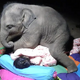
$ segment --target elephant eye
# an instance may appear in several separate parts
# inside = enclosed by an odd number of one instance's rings
[[[9,30],[10,29],[15,26],[13,25],[8,25],[6,26]]]

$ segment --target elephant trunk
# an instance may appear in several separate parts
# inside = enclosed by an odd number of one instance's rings
[[[12,41],[7,42],[8,34],[7,32],[2,32],[1,30],[1,42],[4,47],[8,48],[12,48],[14,45]]]

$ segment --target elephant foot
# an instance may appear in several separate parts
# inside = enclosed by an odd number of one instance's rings
[[[68,68],[67,72],[70,73],[74,72],[78,70],[77,66],[74,64],[67,67],[67,70]]]

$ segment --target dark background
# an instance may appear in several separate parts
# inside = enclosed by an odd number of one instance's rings
[[[8,0],[10,1],[6,0],[0,0],[0,9],[2,12],[3,6],[3,5],[7,3],[8,2],[16,2],[28,4],[32,4],[45,5],[53,7],[55,9],[60,12],[71,15],[72,16],[78,16],[79,18],[80,14],[80,4],[79,0]]]

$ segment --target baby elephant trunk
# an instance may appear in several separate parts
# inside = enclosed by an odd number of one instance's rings
[[[12,48],[14,45],[12,41],[7,42],[8,34],[7,32],[2,32],[1,30],[1,39],[0,37],[2,45],[7,48]]]

